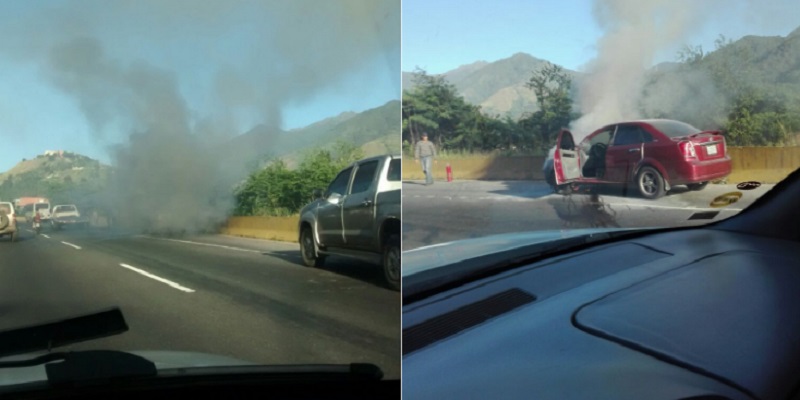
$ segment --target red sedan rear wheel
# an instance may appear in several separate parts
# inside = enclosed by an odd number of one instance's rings
[[[656,199],[662,197],[665,193],[665,185],[664,180],[660,173],[654,168],[649,166],[645,166],[638,172],[636,181],[639,191],[642,196],[648,199]]]

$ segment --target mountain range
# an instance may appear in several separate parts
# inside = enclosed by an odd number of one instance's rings
[[[259,162],[269,158],[279,157],[285,160],[290,166],[295,164],[302,151],[313,146],[330,146],[338,140],[345,140],[351,143],[359,144],[367,156],[400,152],[400,100],[392,100],[381,106],[358,113],[348,112],[315,123],[303,128],[286,131],[279,130],[260,125],[243,134],[236,137],[224,146],[223,152],[229,154],[237,160],[243,160],[247,163]]]
[[[520,52],[507,58],[492,62],[478,61],[456,68],[442,74],[468,103],[481,106],[483,112],[490,115],[509,116],[516,119],[526,112],[532,112],[538,109],[533,92],[525,86],[534,72],[540,70],[548,61]],[[800,97],[800,27],[785,37],[779,36],[762,37],[758,36],[745,36],[717,50],[709,52],[693,67],[698,70],[715,68],[726,64],[735,66],[738,78],[765,90],[787,96],[793,102]],[[676,67],[678,63],[664,62],[647,70],[647,76],[668,72]],[[413,71],[407,71],[403,73],[403,91],[414,89]],[[581,72],[563,69],[573,79],[574,87],[578,87],[584,76]]]
[[[237,180],[243,179],[267,159],[277,157],[285,160],[290,168],[298,162],[304,150],[314,147],[328,147],[340,139],[359,145],[367,157],[380,154],[400,152],[400,100],[392,100],[381,106],[358,113],[348,112],[315,123],[303,128],[286,131],[259,126],[216,147],[215,154],[222,159],[218,164],[225,168],[229,178]],[[42,154],[23,159],[9,170],[0,174],[0,200],[7,201],[15,198],[29,196],[60,196],[72,198],[89,196],[102,188],[114,172],[114,168],[83,155],[68,152],[61,154]]]
[[[534,57],[526,53],[519,52],[507,58],[492,62],[478,61],[457,68],[442,74],[448,82],[453,84],[460,95],[469,103],[481,106],[483,112],[491,115],[508,116],[517,119],[524,113],[534,111],[538,108],[533,91],[525,86],[534,73],[547,65],[548,61]],[[404,91],[414,89],[413,72],[403,72],[402,80]],[[580,72],[564,69],[567,74],[574,79],[579,78]]]

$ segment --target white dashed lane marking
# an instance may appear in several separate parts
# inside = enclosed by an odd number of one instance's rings
[[[62,241],[61,243],[65,244],[66,245],[70,246],[78,250],[81,250],[81,247],[74,244],[68,242]]]
[[[191,293],[195,292],[194,290],[183,286],[179,284],[169,280],[157,276],[141,269],[131,266],[127,264],[122,263],[119,265],[147,277],[166,284],[176,289],[180,290],[184,292]]]

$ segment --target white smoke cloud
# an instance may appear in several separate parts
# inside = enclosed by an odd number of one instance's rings
[[[586,65],[586,75],[580,80],[578,105],[584,115],[572,124],[571,129],[578,140],[604,124],[640,117],[639,105],[646,72],[652,65],[660,50],[682,42],[700,26],[709,13],[721,1],[665,0],[646,1],[634,0],[597,0],[594,5],[595,17],[604,33],[597,43],[597,57]]]
[[[764,27],[790,29],[797,28],[798,7],[795,0],[734,0],[730,1],[716,0],[695,1],[691,0],[595,0],[593,10],[594,16],[603,33],[596,45],[597,56],[583,68],[586,74],[578,82],[578,107],[584,115],[570,126],[577,140],[606,124],[624,120],[641,118],[643,111],[668,117],[676,115],[708,114],[710,124],[726,99],[721,99],[709,76],[701,71],[670,77],[649,88],[648,93],[643,93],[648,71],[663,52],[676,50],[688,45],[700,35],[710,35],[713,40],[722,32],[708,32],[709,28],[713,29],[740,22],[755,29]]]
[[[241,132],[243,114],[251,125],[262,124],[274,130],[280,129],[286,108],[314,100],[320,92],[332,88],[376,59],[395,60],[399,85],[400,1],[345,0],[327,1],[239,1],[140,0],[107,2],[83,1],[46,5],[34,14],[0,28],[0,34],[25,40],[0,42],[0,54],[39,69],[48,82],[75,100],[88,122],[95,140],[108,144],[117,172],[108,198],[135,227],[145,227],[155,219],[172,229],[199,229],[209,219],[224,219],[232,205],[231,178],[244,179],[245,165],[234,168],[227,164],[243,160],[219,155],[220,143]],[[186,88],[186,82],[194,82],[199,85]],[[150,53],[138,52],[144,46]],[[200,103],[206,108],[191,108]]]

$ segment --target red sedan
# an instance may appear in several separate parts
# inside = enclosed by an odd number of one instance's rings
[[[717,131],[702,131],[684,122],[662,119],[653,119],[624,122],[607,125],[592,133],[576,146],[571,133],[563,129],[559,134],[556,148],[552,160],[545,163],[544,171],[548,181],[557,190],[575,183],[628,185],[633,184],[642,196],[649,199],[660,198],[675,185],[686,185],[692,190],[702,190],[710,181],[726,177],[730,174],[732,166],[730,158],[727,153],[725,138]]]

